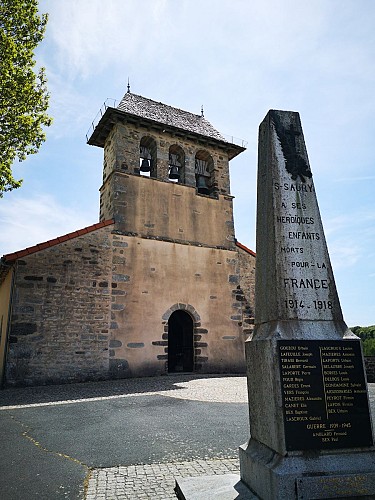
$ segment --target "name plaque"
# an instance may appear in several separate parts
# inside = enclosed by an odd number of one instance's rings
[[[286,447],[287,451],[298,450],[329,449],[366,447],[373,446],[372,433],[366,385],[360,345],[360,341],[350,340],[341,341],[309,340],[278,340],[278,347]]]

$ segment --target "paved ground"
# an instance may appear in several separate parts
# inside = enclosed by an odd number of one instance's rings
[[[19,389],[7,389],[0,392],[0,465],[2,481],[1,499],[99,499],[133,498],[175,498],[173,491],[174,477],[238,471],[237,452],[239,445],[246,441],[249,433],[246,382],[244,377],[196,376],[179,375],[155,378]]]
[[[20,389],[7,389],[0,392],[0,442],[1,498],[5,500],[64,499],[175,499],[173,489],[176,477],[184,477],[238,472],[238,446],[247,440],[249,432],[246,383],[245,377],[237,377],[176,375],[149,379],[140,379]],[[371,407],[375,415],[375,384],[370,384]]]

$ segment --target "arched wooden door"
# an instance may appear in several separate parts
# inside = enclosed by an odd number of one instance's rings
[[[190,315],[186,312],[182,310],[178,310],[172,313],[168,321],[168,372],[172,373],[179,372],[192,372],[194,365],[193,332],[193,321]]]

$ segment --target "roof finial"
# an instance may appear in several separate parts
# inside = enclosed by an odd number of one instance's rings
[[[201,117],[204,117],[204,109],[202,104],[201,109]]]
[[[128,77],[127,92],[128,93],[130,93],[130,88],[129,77]]]

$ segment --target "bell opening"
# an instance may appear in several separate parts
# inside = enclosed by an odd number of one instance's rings
[[[209,193],[210,192],[206,182],[206,178],[204,176],[200,175],[198,176],[197,177],[197,181],[196,185],[198,193],[208,195]]]
[[[172,180],[178,180],[180,176],[179,171],[177,166],[171,166],[170,168],[169,175],[169,179]]]
[[[151,168],[149,160],[145,159],[143,159],[140,168],[140,172],[150,172],[151,170]]]

